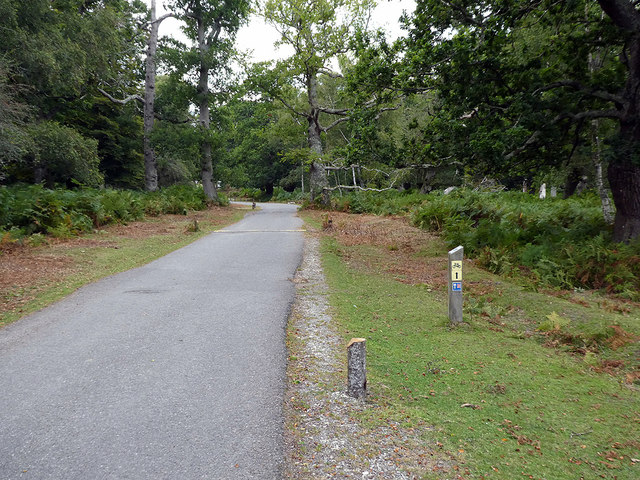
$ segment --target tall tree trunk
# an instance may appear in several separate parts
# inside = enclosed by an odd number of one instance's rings
[[[622,107],[622,115],[620,131],[620,141],[609,164],[608,176],[616,208],[616,213],[614,225],[614,240],[621,242],[628,242],[640,236],[640,160],[638,150],[640,143],[640,32],[635,32],[629,40],[627,50],[628,60],[628,76],[623,95],[625,101]]]
[[[318,95],[317,86],[317,73],[308,73],[307,80],[308,98],[310,109],[308,116],[308,144],[311,151],[315,153],[320,157],[323,153],[321,137],[321,128],[319,122]],[[327,205],[330,203],[330,194],[326,189],[329,185],[328,177],[324,165],[315,158],[310,167],[310,193],[312,202],[319,198],[322,204]]]
[[[640,12],[629,0],[597,0],[603,10],[619,28],[629,36],[622,59],[627,69],[627,78],[622,94],[624,101],[618,107],[621,115],[620,124],[620,137],[608,166],[608,177],[616,209],[614,228],[614,240],[620,242],[628,242],[640,237],[640,153],[640,74]]]
[[[213,181],[212,152],[211,142],[208,140],[210,125],[209,88],[208,82],[209,78],[209,70],[207,56],[209,48],[206,37],[205,26],[202,18],[197,18],[198,30],[198,45],[200,53],[201,64],[199,71],[199,78],[197,90],[199,105],[199,123],[203,137],[201,145],[201,179],[205,194],[207,198],[213,201],[218,201],[217,189]]]
[[[614,240],[620,242],[627,242],[640,237],[640,165],[627,161],[620,160],[609,164],[608,173],[609,182],[611,186],[616,208],[616,212],[614,226]]]
[[[155,56],[157,50],[159,23],[156,17],[156,0],[151,0],[151,6],[150,31],[147,46],[147,54],[145,62],[145,85],[143,119],[143,144],[145,171],[145,189],[148,191],[156,191],[158,187],[158,181],[157,164],[154,151],[151,142],[151,135],[154,125],[155,78],[156,74]]]

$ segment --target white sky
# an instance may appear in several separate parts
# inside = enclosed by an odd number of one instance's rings
[[[242,51],[253,50],[252,58],[255,62],[275,59],[281,56],[285,56],[286,52],[278,52],[273,45],[280,37],[273,27],[267,25],[258,17],[252,16],[248,25],[241,28],[237,36],[237,47]],[[402,34],[399,19],[404,9],[411,12],[415,9],[415,0],[378,0],[379,4],[373,12],[371,26],[375,28],[383,28],[388,32],[388,36],[395,39]],[[184,41],[179,30],[179,21],[169,18],[160,25],[160,36],[171,36]],[[157,15],[160,16],[165,13],[163,0],[156,0],[157,8]],[[146,0],[149,5],[150,0]]]

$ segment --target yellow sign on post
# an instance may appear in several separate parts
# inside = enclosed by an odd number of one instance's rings
[[[452,261],[451,264],[451,281],[462,281],[462,261]]]

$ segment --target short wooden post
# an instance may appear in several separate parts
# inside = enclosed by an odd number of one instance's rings
[[[459,246],[448,252],[449,267],[448,268],[449,276],[448,289],[449,311],[449,318],[451,323],[457,324],[463,321],[462,312],[463,314],[463,294],[462,290],[463,278],[463,247]]]
[[[360,399],[365,397],[367,392],[366,367],[366,339],[362,338],[352,338],[347,347],[348,361],[348,394],[353,397]]]

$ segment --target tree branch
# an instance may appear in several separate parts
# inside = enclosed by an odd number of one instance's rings
[[[380,192],[392,190],[394,187],[393,185],[389,187],[381,189],[370,188],[366,187],[347,185],[337,185],[333,187],[324,187],[323,190],[332,191],[341,189],[352,190],[369,191]]]
[[[143,99],[140,95],[136,94],[128,96],[124,99],[117,99],[112,96],[101,88],[96,89],[104,96],[114,103],[121,105],[125,105],[131,101],[135,100],[141,103],[145,103]]]
[[[326,75],[332,78],[344,78],[344,76],[340,73],[334,72],[328,69],[324,68],[320,68],[318,72]]]
[[[557,121],[568,118],[574,121],[579,121],[587,119],[590,120],[602,118],[608,118],[620,120],[622,117],[622,113],[616,109],[611,109],[609,110],[597,110],[587,111],[576,114],[568,113],[564,113],[558,116],[554,119],[554,123]]]
[[[476,19],[466,10],[461,6],[454,3],[446,0],[442,0],[442,4],[443,3],[453,10],[457,11],[462,17],[465,21],[479,27],[482,26],[482,22],[481,22]]]
[[[272,95],[273,97],[274,98],[281,102],[286,108],[292,112],[297,115],[305,118],[309,118],[309,116],[307,113],[301,112],[297,110],[292,106],[288,104],[288,103],[285,99],[278,95]]]
[[[559,120],[569,119],[576,122],[588,119],[607,118],[620,119],[622,115],[618,110],[614,109],[608,110],[599,110],[587,111],[576,114],[565,112],[555,117],[550,123],[551,124],[557,123]],[[525,143],[505,156],[505,160],[510,160],[524,151],[528,148],[536,143],[538,139],[542,134],[542,130],[537,130],[529,137]]]
[[[216,43],[217,43],[219,36],[222,30],[222,26],[218,19],[214,22],[214,26],[212,30],[207,37],[207,46],[211,46]]]
[[[343,166],[325,165],[325,170],[331,171],[331,170],[335,171],[340,170],[351,170],[355,168],[378,173],[389,178],[391,174],[382,170],[371,168],[357,164],[353,164],[348,166]]]
[[[349,121],[351,117],[347,115],[352,111],[349,109],[330,109],[326,108],[318,107],[318,110],[322,112],[327,114],[338,115],[342,115],[342,117],[337,119],[326,127],[320,126],[320,129],[325,133],[329,130],[342,123]],[[398,105],[393,107],[387,107],[381,108],[377,114],[374,119],[379,121],[381,114],[387,111],[392,111],[396,110],[400,107]],[[364,107],[369,107],[375,105],[375,99],[366,103]]]
[[[341,109],[334,109],[326,107],[322,107],[318,106],[317,108],[320,112],[333,115],[347,115],[350,111],[351,110],[347,108]]]
[[[387,107],[380,109],[380,110],[377,115],[376,114],[375,120],[379,120],[380,117],[382,113],[389,111],[394,111],[399,109],[400,107],[398,104],[397,106],[391,107]]]
[[[568,87],[587,94],[590,96],[604,100],[613,102],[619,105],[623,104],[624,100],[622,97],[603,90],[598,90],[587,87],[581,84],[580,82],[572,80],[563,80],[551,83],[534,91],[534,94],[537,93],[550,90],[557,88]]]
[[[335,127],[340,124],[346,122],[350,120],[350,117],[341,117],[330,124],[326,127],[320,126],[321,131],[326,133],[327,132]]]
[[[148,25],[150,25],[154,23],[160,24],[161,23],[168,18],[177,18],[177,15],[173,13],[167,13],[162,16],[158,18],[154,21],[152,22],[148,22]]]

